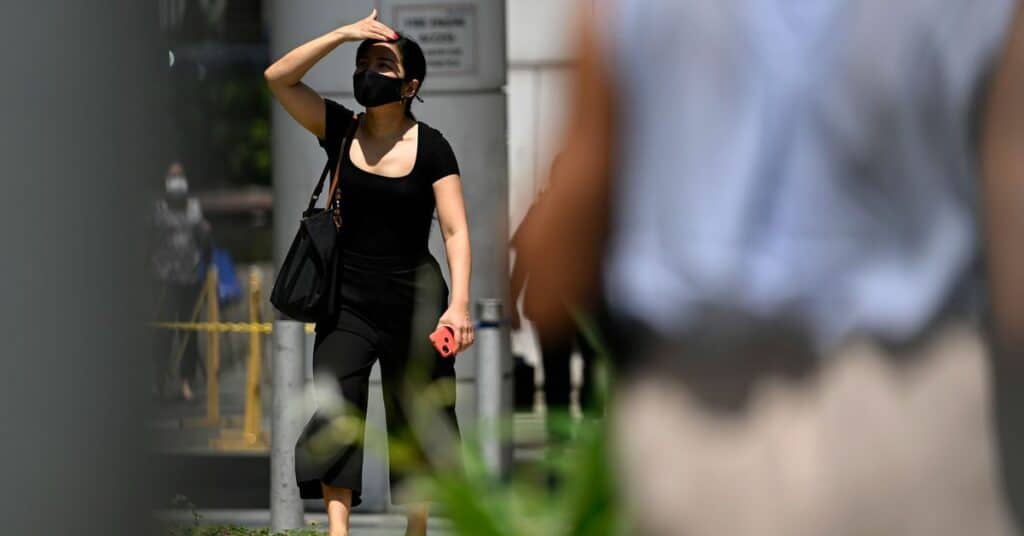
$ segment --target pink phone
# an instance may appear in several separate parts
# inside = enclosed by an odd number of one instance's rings
[[[454,356],[458,351],[458,344],[455,338],[453,329],[447,325],[442,325],[429,336],[435,347],[442,357],[446,358]]]

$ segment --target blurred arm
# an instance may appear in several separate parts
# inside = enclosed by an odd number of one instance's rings
[[[509,290],[509,305],[513,310],[512,312],[518,315],[516,308],[518,301],[526,282],[526,274],[524,264],[524,260],[518,248],[513,243],[512,246],[516,251],[516,255],[510,275]]]
[[[1024,17],[1019,11],[1013,24],[1005,50],[995,69],[985,111],[980,149],[983,179],[982,185],[987,262],[997,342],[1000,348],[1010,351],[1010,355],[1020,355],[1024,349],[1024,244],[1021,240],[1024,236]]]
[[[526,289],[528,310],[524,311],[541,333],[555,336],[567,333],[573,328],[565,303],[586,307],[599,292],[600,271],[608,225],[611,153],[614,149],[614,121],[615,113],[612,80],[597,40],[598,36],[588,10],[584,9],[579,45],[578,64],[568,97],[572,105],[566,137],[563,141],[559,165],[553,170],[544,202],[538,206],[535,218],[525,231],[518,254],[522,256],[530,279]]]
[[[525,285],[527,276],[522,248],[520,244],[528,224],[532,217],[532,206],[509,241],[510,254],[514,250],[515,256],[510,275],[507,300],[509,311],[508,315],[511,329],[516,330],[521,329],[521,322],[518,304],[519,298]]]

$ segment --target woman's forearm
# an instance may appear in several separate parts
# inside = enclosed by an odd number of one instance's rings
[[[341,27],[304,44],[294,49],[274,63],[265,70],[265,77],[271,87],[275,85],[287,87],[297,85],[309,70],[324,57],[340,45],[353,39],[345,27]]]
[[[302,83],[302,78],[316,63],[342,43],[370,39],[385,41],[396,39],[398,35],[393,30],[376,20],[378,13],[374,9],[368,17],[337,29],[302,45],[296,48],[274,63],[264,71],[264,76],[273,95],[286,111],[301,125],[322,140],[326,136],[325,101],[316,91]]]
[[[470,243],[468,230],[462,230],[445,237],[445,245],[452,284],[450,300],[450,306],[456,306],[465,307],[468,311],[469,303],[469,285],[471,270],[471,260]]]
[[[276,86],[290,87],[299,84],[304,75],[320,60],[338,46],[346,42],[373,39],[385,41],[397,39],[398,35],[394,30],[377,20],[378,14],[375,8],[368,17],[339,28],[300,46],[290,52],[265,70],[265,77],[272,88]]]

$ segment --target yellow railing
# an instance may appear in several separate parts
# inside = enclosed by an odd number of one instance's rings
[[[206,375],[207,391],[207,418],[211,426],[220,425],[219,394],[220,348],[220,336],[219,332],[214,331],[209,333],[207,340],[207,371]],[[220,319],[219,299],[218,294],[218,272],[216,266],[211,265],[206,282],[205,292],[207,304],[207,317],[209,322],[218,323]]]
[[[210,447],[225,450],[263,450],[270,447],[266,432],[262,430],[261,380],[262,376],[262,336],[272,332],[272,322],[261,322],[262,279],[255,269],[250,272],[248,299],[248,322],[221,322],[217,291],[218,277],[216,267],[210,267],[202,291],[198,298],[193,316],[194,321],[201,305],[205,301],[207,322],[153,322],[156,328],[207,333],[206,370],[206,416],[198,420],[185,421],[190,426],[221,428],[220,436],[210,440]],[[248,354],[246,366],[245,406],[240,429],[233,427],[238,422],[234,419],[222,419],[220,412],[219,379],[220,361],[220,333],[248,333]],[[306,333],[313,333],[314,324],[305,324]]]

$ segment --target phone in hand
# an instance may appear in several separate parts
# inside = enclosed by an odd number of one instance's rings
[[[429,337],[435,347],[442,357],[447,358],[454,356],[458,351],[458,344],[453,329],[445,324],[437,328]]]

